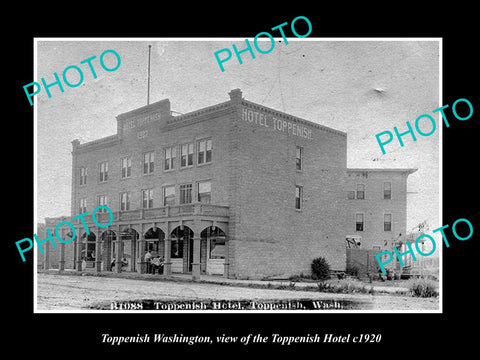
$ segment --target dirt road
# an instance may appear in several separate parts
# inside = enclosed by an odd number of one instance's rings
[[[153,281],[121,278],[69,275],[62,275],[37,273],[37,307],[39,311],[46,310],[57,311],[70,310],[109,309],[112,302],[123,302],[136,301],[144,299],[173,302],[188,301],[222,300],[233,301],[243,300],[266,301],[274,300],[279,301],[313,300],[330,301],[343,301],[350,304],[346,309],[373,310],[437,310],[439,305],[439,298],[430,298],[424,299],[407,296],[356,294],[336,294],[307,291],[266,289],[228,286],[206,283],[183,282],[169,281]]]

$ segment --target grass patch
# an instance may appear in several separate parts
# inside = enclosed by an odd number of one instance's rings
[[[412,292],[412,296],[425,298],[432,297],[436,297],[439,295],[437,289],[437,285],[435,281],[424,278],[420,278],[411,280],[409,287],[410,291]]]
[[[332,293],[341,293],[345,294],[360,293],[366,294],[367,293],[373,293],[373,286],[367,286],[360,281],[352,279],[342,279],[337,281],[337,283],[327,282],[321,282],[317,283],[317,290],[321,292]]]

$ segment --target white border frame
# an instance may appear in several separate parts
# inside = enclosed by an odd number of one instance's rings
[[[439,245],[439,309],[435,310],[200,310],[177,310],[173,311],[165,310],[49,310],[39,310],[37,302],[37,250],[34,245],[34,259],[33,263],[34,279],[33,283],[34,313],[99,313],[103,314],[124,313],[150,314],[155,313],[192,313],[196,314],[205,313],[246,313],[250,314],[261,313],[272,313],[279,314],[290,313],[301,314],[338,313],[342,314],[353,313],[443,313],[443,247]],[[94,38],[72,37],[53,37],[51,38],[33,38],[34,68],[34,81],[38,81],[37,64],[38,59],[37,48],[37,42],[42,41],[139,41],[242,41],[248,39],[253,41],[253,37],[246,38],[230,37],[201,38],[177,37],[168,38],[132,37],[113,38],[103,37]],[[314,37],[310,38],[289,38],[289,41],[411,41],[439,41],[439,108],[443,103],[443,37],[376,37],[368,38],[334,37],[327,38]],[[38,122],[37,102],[35,101],[33,106],[34,122],[34,219],[33,229],[35,234],[37,227],[37,150]],[[443,208],[443,159],[442,155],[443,145],[443,127],[439,125],[439,223],[443,224],[442,212]],[[270,39],[259,38],[260,41],[266,41]],[[283,39],[276,37],[275,41]]]

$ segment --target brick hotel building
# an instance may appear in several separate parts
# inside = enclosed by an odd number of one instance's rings
[[[240,89],[230,91],[228,101],[185,114],[173,115],[168,98],[117,116],[117,134],[82,144],[77,139],[72,142],[72,176],[71,217],[46,218],[46,226],[53,234],[57,223],[67,220],[75,225],[77,235],[71,243],[59,244],[56,250],[47,242],[42,264],[43,268],[93,268],[97,271],[130,271],[145,272],[144,254],[148,250],[163,257],[165,262],[164,273],[191,273],[194,280],[204,274],[222,275],[231,278],[252,278],[285,277],[299,273],[309,274],[312,260],[320,256],[325,257],[333,270],[345,271],[346,265],[346,237],[355,238],[359,246],[371,248],[383,246],[387,240],[401,240],[406,231],[406,179],[413,169],[347,169],[347,134],[243,99]],[[73,216],[94,210],[98,205],[106,205],[113,211],[113,223],[107,228],[100,228],[93,223],[90,216],[83,217],[90,232],[88,236],[80,219],[72,220]],[[73,234],[67,225],[58,228],[64,240]],[[97,216],[100,223],[107,223],[111,216],[106,212]],[[126,258],[126,266],[117,261],[115,267],[110,267],[114,259]]]

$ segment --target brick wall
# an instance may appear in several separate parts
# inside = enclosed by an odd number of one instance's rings
[[[364,184],[365,188],[365,196],[364,200],[358,199],[346,200],[347,226],[347,234],[361,236],[361,247],[371,249],[374,247],[379,247],[383,248],[387,242],[390,250],[392,242],[398,239],[405,240],[406,230],[407,190],[407,179],[409,174],[415,170],[407,169],[380,169],[376,170],[358,169],[348,169],[346,189],[343,197],[347,198],[347,191],[356,191],[356,184]],[[358,213],[364,214],[364,231],[356,231],[355,214]],[[392,214],[392,220],[391,231],[384,231],[384,214]],[[385,181],[391,183],[391,199],[384,199],[384,185]]]
[[[309,272],[312,259],[319,256],[325,256],[333,269],[344,270],[345,263],[344,229],[345,225],[344,202],[344,185],[346,166],[346,134],[314,124],[241,99],[241,93],[232,91],[230,102],[217,105],[215,111],[202,110],[174,118],[165,115],[166,120],[153,121],[139,127],[129,126],[140,115],[134,112],[119,116],[119,136],[107,138],[103,147],[101,142],[77,146],[73,162],[77,168],[84,166],[88,168],[87,185],[79,185],[77,170],[73,195],[74,209],[78,209],[79,199],[87,198],[87,211],[91,212],[97,205],[97,195],[106,195],[112,212],[120,210],[120,192],[130,191],[131,210],[141,207],[141,189],[153,188],[154,194],[154,207],[163,206],[162,186],[176,185],[176,203],[179,203],[179,185],[204,180],[212,180],[212,204],[229,206],[229,240],[227,257],[230,277],[248,277],[285,276]],[[204,138],[212,138],[213,157],[212,164],[179,169],[180,144],[197,141]],[[177,158],[176,171],[163,172],[164,148],[171,145],[177,146]],[[155,170],[153,174],[142,175],[143,152],[155,151]],[[132,163],[132,176],[121,180],[120,158],[130,155]],[[299,211],[295,209],[295,185],[303,186],[303,209]],[[108,160],[108,182],[99,183],[99,163]],[[303,147],[303,171],[297,171],[295,167],[296,146]],[[255,122],[245,118],[245,110],[255,113]],[[283,125],[274,127],[274,118]],[[142,140],[138,141],[138,134],[146,134]],[[202,270],[206,261],[202,258]]]
[[[120,211],[120,192],[130,192],[130,210],[135,210],[142,207],[141,189],[153,189],[153,208],[163,207],[163,187],[172,185],[176,187],[175,203],[180,204],[180,184],[193,183],[192,200],[197,201],[197,181],[211,180],[211,204],[229,206],[229,178],[226,174],[229,162],[228,151],[229,143],[226,135],[231,114],[231,107],[221,104],[175,117],[169,115],[169,102],[161,101],[151,105],[149,113],[143,108],[117,116],[119,134],[81,145],[77,140],[73,142],[73,160],[71,164],[75,165],[72,196],[72,215],[78,215],[80,199],[86,199],[88,213],[98,206],[98,195],[107,195],[109,208],[114,212]],[[212,140],[212,162],[207,164],[197,164],[196,141],[207,138]],[[184,168],[180,168],[180,146],[186,143],[193,143],[195,147],[194,166]],[[174,170],[164,171],[164,148],[175,145],[177,152]],[[148,175],[143,174],[143,153],[154,151],[154,171]],[[121,179],[121,157],[131,157],[131,176]],[[196,236],[200,236],[200,232],[212,223],[203,221],[186,225],[193,229]],[[108,161],[108,180],[100,183],[99,164]],[[143,233],[154,224],[141,224],[133,220],[128,224]],[[84,167],[88,169],[87,183],[80,186],[79,167]],[[201,254],[201,270],[206,271],[206,243],[203,243]],[[178,223],[160,225],[168,234]],[[124,248],[125,253],[134,254],[128,243]],[[188,254],[189,244],[185,244],[184,253]],[[186,255],[184,269],[189,268]],[[155,115],[157,110],[162,116]],[[90,229],[97,234],[97,229]]]
[[[345,270],[345,260],[344,229],[345,223],[343,191],[346,167],[346,136],[342,133],[308,123],[244,100],[231,127],[232,136],[242,141],[233,141],[230,161],[236,165],[237,171],[232,179],[236,189],[235,201],[231,203],[231,211],[235,217],[234,251],[235,255],[235,276],[241,278],[253,278],[273,276],[285,277],[302,272],[310,274],[310,265],[313,258],[320,256],[326,257],[332,268],[338,270]],[[273,117],[308,127],[311,132],[312,139],[273,129]],[[302,211],[295,210],[295,185],[303,185],[304,195],[304,202]],[[295,154],[296,146],[303,146],[303,169],[300,173],[295,167]],[[265,119],[250,122],[241,117],[245,109],[264,115]],[[257,119],[262,117],[256,114]]]
[[[74,193],[75,211],[74,215],[78,214],[79,202],[81,198],[87,198],[87,211],[91,212],[96,207],[98,195],[107,195],[109,208],[114,212],[120,210],[120,192],[130,192],[130,209],[140,209],[142,200],[141,195],[141,189],[153,189],[153,207],[159,207],[163,206],[162,186],[176,185],[176,203],[179,204],[179,185],[204,180],[212,180],[212,203],[218,205],[228,205],[227,182],[226,176],[222,176],[225,171],[227,159],[227,140],[225,136],[227,121],[226,116],[216,116],[207,120],[184,126],[166,126],[159,128],[163,125],[155,122],[146,127],[141,127],[138,131],[148,130],[151,134],[140,141],[136,140],[137,133],[124,134],[122,140],[113,141],[111,146],[106,146],[95,148],[87,146],[76,153],[76,160],[77,168],[84,166],[88,168],[87,185],[79,185],[79,177],[77,172],[75,189]],[[212,138],[213,150],[213,158],[211,163],[199,166],[195,163],[193,167],[181,169],[179,162],[180,156],[179,145],[190,142],[196,143],[198,139]],[[172,171],[164,171],[164,148],[173,145],[177,146],[177,154],[176,169]],[[154,173],[143,175],[143,153],[154,150],[155,162]],[[121,157],[131,156],[132,172],[130,178],[121,179]],[[108,180],[103,183],[99,181],[99,164],[103,161],[108,161]],[[196,191],[195,185],[193,191],[195,197]]]
[[[167,99],[118,116],[118,134],[82,145],[73,141],[72,215],[79,214],[79,199],[87,199],[87,211],[91,213],[97,205],[98,195],[107,195],[109,208],[115,212],[120,210],[120,192],[130,192],[130,210],[141,208],[141,189],[153,189],[153,207],[163,207],[162,186],[176,185],[176,205],[180,197],[179,185],[193,182],[193,199],[196,200],[196,181],[211,180],[211,204],[229,206],[227,261],[229,265],[228,276],[241,278],[285,277],[302,273],[309,274],[311,262],[315,257],[325,257],[333,270],[346,270],[345,236],[350,233],[356,234],[354,217],[356,212],[365,212],[365,231],[361,233],[364,246],[370,247],[383,241],[383,212],[392,212],[392,234],[405,233],[406,205],[406,174],[398,172],[371,172],[349,170],[347,175],[346,161],[347,141],[346,134],[242,99],[241,90],[232,90],[229,101],[176,117],[170,116],[170,105]],[[180,169],[180,146],[185,143],[193,143],[206,138],[212,139],[212,160],[210,164],[198,165],[195,151],[193,167]],[[164,171],[164,149],[168,146],[177,146],[176,168],[172,171]],[[366,200],[347,200],[346,191],[353,190],[357,182],[366,183]],[[147,175],[143,175],[143,154],[150,151],[155,153],[154,172]],[[131,157],[131,177],[122,180],[120,160],[126,156]],[[303,205],[301,210],[295,209],[295,185],[303,186]],[[108,160],[108,180],[102,184],[99,180],[99,163]],[[297,145],[303,148],[303,170],[296,171],[295,158]],[[72,243],[66,246],[67,268],[74,265],[75,248]],[[390,201],[383,200],[383,181],[392,181],[392,197]],[[87,185],[79,185],[79,169],[82,165],[88,169]],[[206,271],[206,242],[201,242],[201,271]],[[192,224],[197,238],[209,222],[202,221]],[[176,224],[159,224],[168,234]],[[141,232],[146,231],[151,225],[132,224]],[[189,244],[183,249],[186,258]]]

